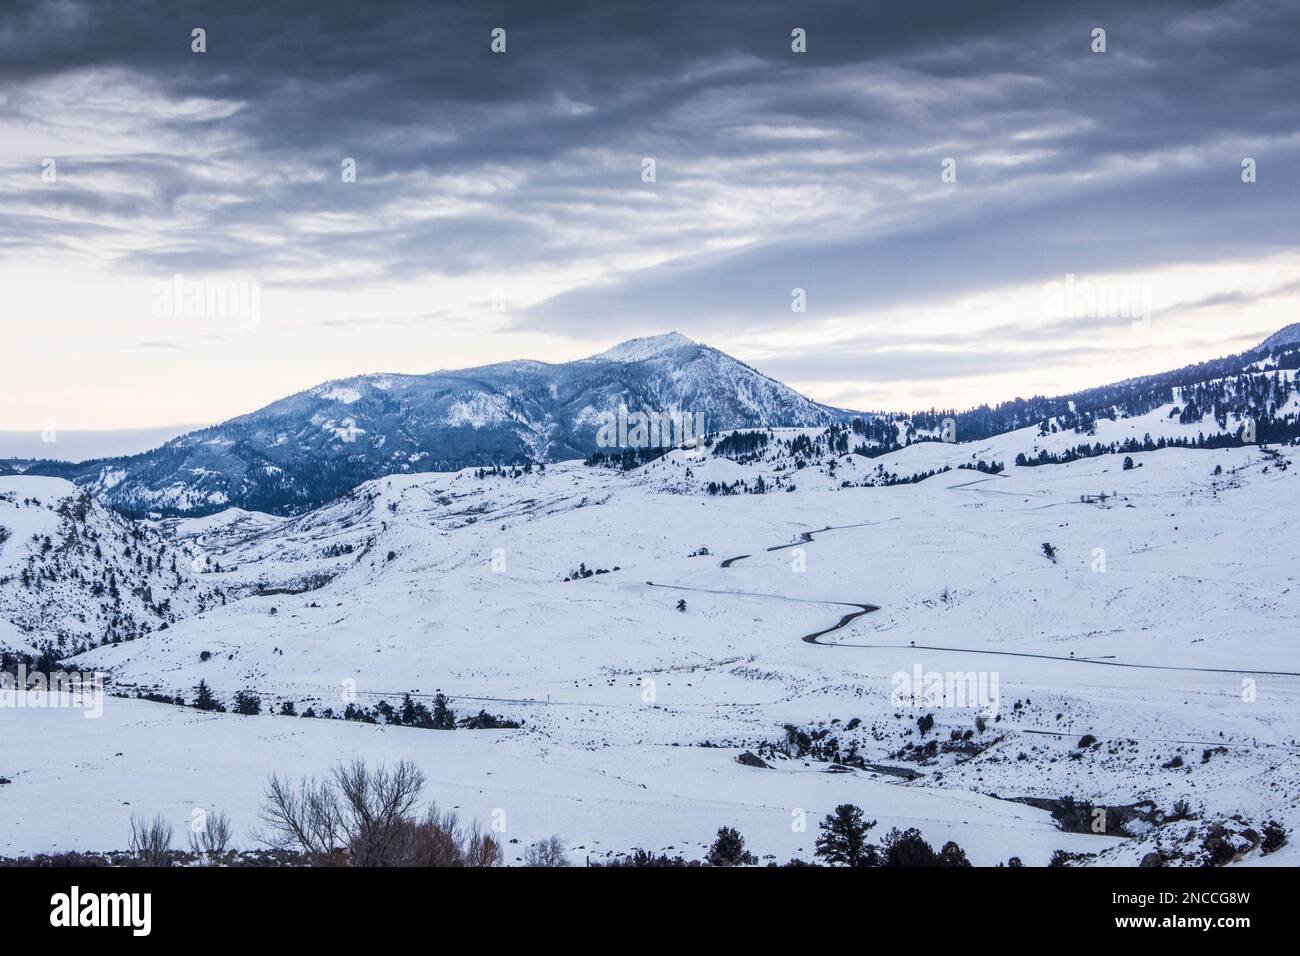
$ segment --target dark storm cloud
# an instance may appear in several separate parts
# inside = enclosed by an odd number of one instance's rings
[[[331,263],[360,263],[373,275],[397,279],[595,265],[595,278],[515,315],[520,326],[603,337],[683,325],[738,331],[788,325],[790,288],[808,289],[809,315],[843,315],[1010,282],[1045,282],[1069,272],[1146,267],[1293,248],[1300,201],[1300,20],[1283,0],[1188,3],[908,3],[402,3],[8,3],[0,17],[0,79],[14,92],[0,103],[0,121],[23,110],[24,92],[75,74],[132,78],[164,104],[214,100],[232,110],[160,110],[147,129],[171,144],[76,158],[57,197],[25,195],[0,226],[4,247],[110,245],[136,230],[160,230],[159,242],[122,244],[117,261],[140,272],[258,269],[268,280],[309,273],[317,286],[354,281]],[[958,158],[959,185],[941,193],[937,171],[943,156]],[[804,381],[836,370],[789,359],[785,373]],[[1237,164],[1248,154],[1260,162],[1259,183],[1243,188]],[[345,187],[337,174],[343,156],[358,160],[359,183]],[[489,53],[489,31],[508,28],[508,55]],[[790,53],[791,27],[808,29],[808,55]],[[1092,26],[1108,30],[1107,54],[1087,51]],[[189,52],[190,29],[207,29],[208,54]],[[658,183],[640,183],[640,159],[658,161]],[[325,228],[331,215],[359,220],[345,231]],[[132,188],[97,187],[109,173]],[[59,124],[58,103],[41,118]]]

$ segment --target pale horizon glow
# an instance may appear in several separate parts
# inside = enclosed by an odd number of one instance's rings
[[[521,359],[560,363],[595,355],[625,338],[620,334],[584,341],[507,327],[508,316],[481,309],[481,324],[412,315],[405,310],[421,305],[416,289],[387,290],[364,297],[374,317],[361,320],[347,313],[358,296],[344,291],[262,291],[260,322],[246,329],[238,319],[155,318],[150,312],[155,283],[142,280],[87,280],[88,290],[51,275],[7,276],[0,270],[12,306],[22,307],[24,319],[10,324],[34,355],[47,355],[55,368],[94,380],[102,366],[114,374],[100,377],[93,394],[49,383],[47,362],[28,362],[10,369],[0,431],[39,431],[51,421],[72,430],[111,430],[168,427],[180,422],[220,423],[329,380],[380,373],[421,374]],[[674,330],[726,352],[824,404],[867,411],[915,411],[932,407],[961,409],[1039,394],[1058,394],[1172,369],[1252,347],[1300,314],[1300,256],[1282,256],[1263,262],[1223,262],[1212,267],[1184,266],[1142,273],[1081,274],[1077,279],[1102,288],[1148,288],[1152,319],[1060,334],[1044,314],[1044,285],[1002,288],[859,316],[815,320],[811,305],[801,327],[790,331],[713,335],[689,322],[643,330],[647,336]],[[892,355],[909,359],[918,346],[935,352],[923,373],[882,382],[826,374],[803,378],[785,357],[792,351],[861,349],[866,342],[874,359],[888,367]],[[1079,356],[1005,372],[945,374],[948,361],[988,353],[1005,356],[1041,347],[1047,339]],[[1247,303],[1202,304],[1241,290],[1252,291]],[[94,301],[95,321],[77,321],[84,301]]]

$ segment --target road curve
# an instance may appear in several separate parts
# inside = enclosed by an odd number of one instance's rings
[[[802,637],[803,642],[814,644],[820,644],[824,646],[840,646],[833,644],[826,644],[818,639],[824,635],[844,627],[855,619],[868,613],[880,610],[879,606],[871,604],[857,604],[860,610],[846,614],[835,624],[828,628]],[[837,603],[848,603],[846,602],[833,602]]]
[[[830,604],[855,607],[859,610],[843,615],[837,623],[825,629],[803,636],[801,641],[821,646],[866,649],[897,649],[901,648],[1060,661],[1064,662],[1126,668],[1175,671],[1269,676],[1300,677],[1300,672],[1129,663],[1120,661],[1027,652],[1004,651],[933,645],[869,644],[820,641],[822,636],[843,628],[857,618],[878,610],[880,606],[868,603],[832,601],[807,601],[807,603]],[[813,531],[801,531],[799,541],[765,548],[768,553],[815,541],[814,536],[827,531],[868,526],[872,521],[842,526],[829,526]],[[757,594],[752,592],[713,590],[712,593],[797,600],[778,595]],[[722,560],[721,568],[730,568],[737,562],[753,556],[747,553]],[[686,590],[709,590],[694,588],[679,588]],[[652,585],[662,587],[674,587],[670,585]]]
[[[853,620],[863,615],[880,609],[878,605],[864,603],[798,598],[794,598],[783,595],[725,589],[714,589],[657,583],[647,580],[646,586],[686,591],[732,596],[763,598],[821,605],[829,605],[853,607],[858,609],[842,616],[837,623],[824,629],[802,637],[803,641],[824,646],[838,646],[821,642],[818,638],[833,631],[841,629]],[[852,645],[865,647],[870,645]]]
[[[876,522],[863,522],[841,526],[829,526],[813,531],[806,531],[800,532],[799,541],[768,547],[764,550],[768,552],[773,552],[790,548],[806,543],[813,543],[815,535],[828,531],[870,526]],[[721,567],[729,568],[739,561],[751,557],[751,554],[742,554],[721,561]]]

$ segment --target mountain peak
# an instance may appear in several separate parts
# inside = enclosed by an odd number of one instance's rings
[[[658,335],[635,338],[623,342],[590,358],[609,361],[628,362],[640,361],[672,349],[690,346],[698,346],[696,342],[676,331],[672,331]]]
[[[1300,343],[1300,323],[1293,323],[1277,331],[1267,338],[1260,344],[1259,348],[1274,348],[1295,343]]]
[[[681,410],[704,417],[710,429],[823,426],[846,419],[846,412],[821,405],[715,349],[703,347],[678,332],[628,340],[592,358],[556,364],[524,360],[423,375],[369,375],[331,381],[287,397],[237,419],[177,438],[153,453],[80,464],[46,463],[39,474],[70,478],[126,513],[196,516],[236,506],[248,510],[295,515],[348,492],[364,481],[399,473],[440,471],[586,458],[595,449],[604,414],[624,408],[646,412]]]

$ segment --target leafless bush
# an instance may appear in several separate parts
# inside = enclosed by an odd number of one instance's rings
[[[465,861],[464,865],[468,867],[489,867],[500,866],[504,861],[504,851],[499,841],[489,833],[481,833],[476,824],[470,832],[466,840],[464,848]]]
[[[455,813],[450,811],[442,812],[435,805],[431,805],[419,821],[408,821],[405,827],[402,851],[402,864],[412,866],[453,867],[465,865],[465,853],[463,848],[466,836]]]
[[[233,849],[231,846],[232,828],[228,817],[223,811],[205,815],[204,824],[201,830],[191,832],[189,839],[191,850],[201,863],[220,864]]]
[[[336,861],[341,841],[341,817],[338,798],[328,782],[303,779],[298,785],[274,775],[268,782],[260,817],[270,830],[261,838],[276,849],[289,850],[303,854],[311,865],[327,865]]]
[[[565,845],[558,835],[553,835],[546,839],[538,841],[528,846],[524,851],[523,862],[525,866],[546,868],[561,867],[567,867],[572,865],[567,855]]]
[[[151,867],[163,867],[171,865],[171,843],[173,836],[173,828],[160,814],[147,822],[142,818],[132,815],[130,825],[129,849],[139,865]]]
[[[383,866],[400,865],[413,811],[425,784],[425,776],[412,762],[402,761],[391,771],[383,766],[371,772],[361,760],[334,768],[333,774],[334,790],[337,795],[341,824],[352,864],[358,866]]]
[[[384,767],[371,771],[361,760],[337,766],[325,782],[304,779],[297,785],[273,775],[269,781],[261,816],[270,832],[262,838],[277,848],[301,852],[313,865],[392,866],[500,866],[504,856],[501,846],[493,836],[481,834],[477,826],[465,831],[454,813],[441,811],[433,804],[420,817],[415,811],[425,784],[424,774],[411,762],[403,761],[390,770]]]

